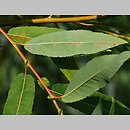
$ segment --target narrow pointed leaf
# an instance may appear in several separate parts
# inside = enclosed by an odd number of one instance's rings
[[[30,115],[32,112],[33,102],[35,90],[35,86],[33,77],[30,75],[24,76],[24,74],[22,73],[18,75],[14,80],[11,85],[8,95],[7,100],[5,105],[3,114],[6,115]]]
[[[44,27],[30,26],[22,26],[24,27],[19,27],[11,28],[8,33],[11,38],[16,42],[25,43],[32,39],[33,38],[34,38],[41,35],[46,34],[47,34],[58,31],[62,31],[62,29],[55,28],[49,27]]]
[[[73,31],[66,31],[56,32],[44,35],[34,38],[28,42],[27,43],[25,47],[25,49],[29,51],[30,53],[39,55],[43,55],[51,57],[64,57],[71,56],[79,54],[90,54],[99,52],[122,44],[124,44],[127,42],[124,40],[119,38],[106,34],[94,32],[83,30],[75,30]]]
[[[122,65],[130,56],[130,54],[129,50],[118,55],[108,55],[102,56],[95,58],[90,61],[84,66],[76,73],[71,81],[68,86],[62,99],[63,102],[69,103],[81,100],[91,95],[98,90],[106,85],[112,77]]]

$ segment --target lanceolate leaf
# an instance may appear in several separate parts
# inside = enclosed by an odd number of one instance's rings
[[[130,109],[127,107],[122,103],[114,99],[114,98],[107,95],[103,94],[99,92],[95,92],[94,94],[82,100],[76,102],[70,103],[66,103],[66,105],[68,105],[84,113],[85,114],[92,114],[97,107],[98,107],[98,110],[100,105],[100,114],[108,115],[111,114],[120,115],[127,114],[125,115],[130,114]],[[51,89],[61,94],[64,94],[65,91],[68,85],[69,84],[56,84],[52,86],[51,85]],[[55,96],[61,96],[58,94],[54,93]]]
[[[41,35],[46,34],[47,34],[58,31],[64,31],[61,29],[48,27],[44,27],[30,26],[22,26],[24,27],[19,27],[11,28],[8,33],[11,38],[16,42],[25,43],[32,39],[33,38],[34,38]]]
[[[84,66],[76,73],[68,86],[62,99],[63,102],[69,103],[81,100],[91,95],[98,90],[106,85],[112,77],[122,65],[130,56],[130,54],[129,50],[118,55],[108,55],[102,56],[95,58],[90,61]]]
[[[14,80],[11,85],[8,95],[7,100],[5,105],[3,114],[8,115],[30,115],[32,111],[34,95],[35,91],[35,87],[34,80],[31,75],[24,76],[24,74],[22,73],[18,75]]]
[[[109,35],[101,33],[94,32],[83,30],[76,30],[74,31],[66,31],[56,32],[44,35],[34,38],[28,42],[27,43],[25,46],[25,49],[29,51],[30,53],[39,55],[43,55],[53,57],[64,57],[71,56],[79,54],[90,54],[99,52],[107,49],[110,48],[126,43],[127,42],[119,38]]]

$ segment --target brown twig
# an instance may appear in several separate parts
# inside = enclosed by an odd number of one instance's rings
[[[44,87],[51,98],[58,112],[58,113],[62,111],[61,110],[56,101],[57,100],[54,100],[55,97],[54,96],[48,88],[42,79],[31,64],[26,58],[19,48],[17,46],[14,41],[10,38],[6,32],[0,27],[0,32],[6,37],[16,50],[20,56],[23,60],[25,64],[28,62],[27,66],[28,66],[39,80]],[[63,113],[61,113],[59,114],[63,115]]]
[[[59,22],[57,23],[62,22],[74,22],[83,21],[96,20],[98,18],[103,17],[105,16],[100,16],[100,17],[96,15],[92,15],[88,16],[79,16],[73,17],[59,18],[51,18],[53,17],[45,18],[41,18],[27,19],[22,19],[14,21],[15,20],[11,21],[2,21],[0,22],[0,26],[9,26],[9,25],[13,26],[16,25],[14,26],[18,25],[33,24],[38,24],[47,23],[51,23],[55,22],[53,23]]]

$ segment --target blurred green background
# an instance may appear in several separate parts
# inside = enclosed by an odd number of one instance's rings
[[[2,26],[3,30],[4,29],[7,33],[10,28],[20,26],[44,26],[60,28],[67,30],[78,29],[86,29],[94,31],[101,31],[103,30],[112,32],[123,35],[130,36],[130,16],[126,15],[126,16],[121,15],[119,16],[114,15],[116,16],[106,16],[102,18],[95,20],[88,21],[84,21],[84,25],[78,22],[72,23],[50,23],[36,24],[32,24],[24,23],[20,25],[19,24],[11,25],[11,23],[8,25]],[[9,88],[12,81],[16,76],[19,72],[20,73],[24,72],[24,65],[22,60],[19,56],[15,50],[7,40],[1,33],[0,36],[0,114],[2,114],[4,105],[5,104]],[[99,91],[101,91],[111,96],[125,104],[126,106],[130,108],[130,104],[129,99],[130,101],[130,60],[128,60],[120,69],[114,76],[109,84],[104,88]],[[57,66],[52,60],[52,59],[47,57],[41,56],[33,55],[25,51],[23,47],[19,47],[22,51],[28,58],[31,62],[41,77],[47,77],[51,83],[51,84],[60,83],[64,83],[68,82]],[[40,88],[37,82],[36,83],[36,89],[34,105],[32,114],[37,115],[50,115],[57,114],[57,112],[51,100],[47,99],[47,93]],[[119,53],[126,50],[130,50],[129,42],[129,40],[127,45],[123,45],[113,48],[112,51],[107,51],[100,53],[92,55],[84,56],[75,56],[76,64],[77,62],[78,68],[82,66],[95,56],[104,54]],[[2,16],[1,14],[0,19],[0,26],[7,22],[12,21],[16,21],[23,19],[39,18],[43,17],[48,17],[48,15],[44,16],[38,15],[32,16],[34,15],[18,15]],[[59,104],[64,111],[64,114],[79,115],[84,114],[68,106],[67,106],[60,103]],[[62,60],[57,59],[53,59],[53,60],[63,62],[63,60],[65,60],[69,63],[69,57],[67,60],[67,58]],[[51,17],[71,17],[69,16],[64,16],[54,15]],[[36,78],[33,74],[29,69],[28,73],[32,74],[32,75],[35,79],[36,82],[37,80]]]

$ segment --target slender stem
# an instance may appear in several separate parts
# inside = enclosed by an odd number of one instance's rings
[[[50,89],[51,92],[59,95],[63,95],[63,94],[56,91]],[[55,97],[56,97],[56,96],[55,95]]]
[[[27,60],[26,58],[20,50],[12,39],[8,36],[4,30],[0,27],[0,32],[6,37],[16,50],[19,54],[23,60],[24,62],[25,64]]]
[[[109,34],[110,35],[111,35],[121,38],[128,40],[130,40],[130,37],[125,35],[122,35],[112,32],[100,29],[97,29],[98,31]],[[81,22],[78,23],[85,26],[94,26],[94,24],[88,24]]]
[[[104,30],[98,29],[100,32],[107,33],[107,34],[115,36],[121,38],[125,39],[130,40],[130,37],[128,36],[122,35],[108,31]]]
[[[22,21],[22,19],[15,21],[4,21],[0,22],[0,26],[15,25],[31,24],[40,24],[45,23],[60,22],[71,22],[86,21],[91,20],[95,20],[99,17],[96,15],[92,15],[90,16],[79,16],[73,17],[59,18],[51,18],[53,17],[45,18],[41,18],[27,19],[23,19]],[[105,16],[101,16],[98,18],[103,17]]]
[[[87,23],[79,22],[79,24],[86,26],[93,26],[95,25],[91,23]]]
[[[12,39],[8,36],[4,30],[0,27],[0,32],[6,37],[16,50],[20,56],[23,60],[26,65],[27,60],[28,62],[28,66],[39,80],[44,87],[48,93],[49,95],[53,100],[52,100],[58,112],[58,114],[61,110],[56,101],[57,100],[54,100],[55,97],[53,95],[50,90],[49,88],[48,90],[48,88],[42,79],[36,71],[31,64],[26,58],[22,52],[20,50]],[[63,113],[60,114],[63,115]]]
[[[90,20],[94,20],[98,17],[95,15],[91,16],[85,16],[75,17],[61,18],[46,18],[36,19],[32,19],[32,22],[35,23],[42,23],[55,22],[72,22],[83,21]],[[25,22],[26,22],[26,21],[25,20]],[[28,22],[28,21],[27,20],[27,22]]]

